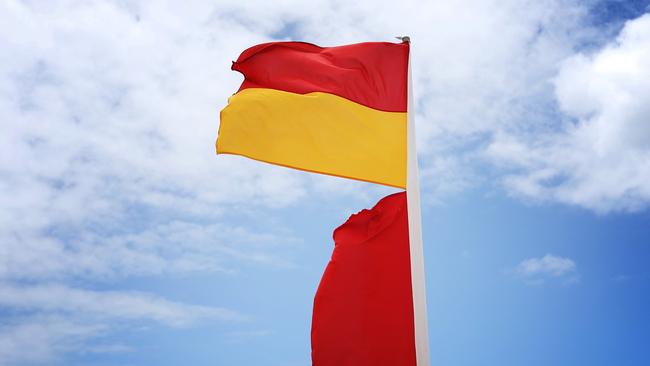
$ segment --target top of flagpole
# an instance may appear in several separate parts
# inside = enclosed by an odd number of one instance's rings
[[[410,37],[408,36],[397,36],[396,38],[400,40],[405,43],[410,43]]]

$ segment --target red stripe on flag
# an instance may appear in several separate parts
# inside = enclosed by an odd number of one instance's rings
[[[267,88],[302,94],[313,92],[322,92],[334,94],[374,109],[393,112],[407,112],[407,79],[409,43],[370,42],[334,47],[320,47],[312,44],[300,42],[273,42],[254,46],[244,51],[233,65],[232,69],[240,72],[246,77],[239,90],[250,88]]]
[[[407,209],[406,193],[402,192],[382,198],[371,210],[364,210],[352,216],[342,225],[334,231],[335,248],[315,296],[312,326],[312,362],[314,366],[378,366],[388,365],[411,366],[416,365]]]

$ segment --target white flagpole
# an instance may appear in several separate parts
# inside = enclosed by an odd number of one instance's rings
[[[407,205],[409,232],[411,273],[413,300],[415,335],[416,361],[417,366],[430,366],[429,352],[428,330],[424,262],[422,234],[419,181],[419,174],[415,136],[415,119],[411,63],[411,54],[409,50],[408,68],[407,141]],[[404,42],[410,42],[410,37],[401,37]]]

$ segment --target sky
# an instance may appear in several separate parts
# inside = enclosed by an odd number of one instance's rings
[[[352,1],[147,2],[143,1],[3,1],[0,7],[0,365],[248,365],[297,366],[310,364],[310,321],[313,296],[332,249],[331,232],[351,215],[396,190],[366,183],[307,173],[213,153],[220,112],[243,79],[229,65],[248,46],[275,40],[299,40],[329,46],[368,41],[395,41],[394,36],[411,36],[418,154],[422,189],[424,249],[432,365],[644,365],[650,357],[650,268],[650,28],[650,1],[580,0]]]

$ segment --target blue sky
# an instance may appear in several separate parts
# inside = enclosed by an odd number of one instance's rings
[[[296,39],[330,46],[409,34],[413,40],[413,60],[421,179],[431,357],[433,365],[646,365],[650,327],[650,163],[650,16],[649,1],[560,1],[470,0],[462,3],[357,1],[353,4],[320,0],[305,4],[288,0],[275,3],[190,2],[186,4],[141,2],[3,2],[0,11],[0,203],[0,365],[309,365],[311,301],[332,249],[331,232],[351,214],[374,203],[393,189],[289,170],[230,156],[214,156],[219,111],[242,80],[229,64],[248,46],[271,40]]]

